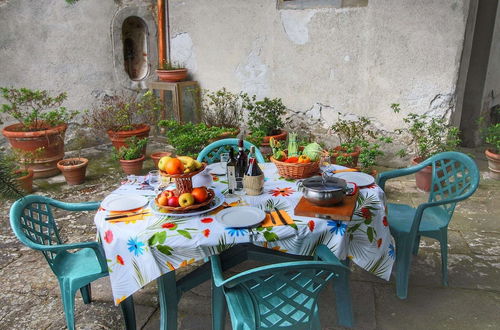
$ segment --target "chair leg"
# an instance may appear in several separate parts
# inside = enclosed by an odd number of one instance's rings
[[[443,286],[448,286],[448,277],[447,258],[448,252],[447,233],[447,229],[443,229],[445,230],[441,230],[440,246],[441,250],[442,271],[442,282]]]
[[[135,309],[133,297],[131,294],[130,296],[120,303],[120,305],[124,319],[125,324],[125,328],[128,330],[135,330],[136,328]]]
[[[421,237],[420,235],[417,235],[416,238],[413,248],[413,255],[417,255],[419,250],[419,246]]]
[[[91,285],[90,283],[85,286],[81,287],[80,290],[82,297],[83,301],[85,304],[89,304],[92,302],[91,293]]]
[[[74,310],[75,290],[73,290],[68,282],[60,282],[61,296],[68,330],[75,330],[74,314]]]
[[[224,293],[222,287],[217,287],[212,280],[212,329],[217,330],[224,330],[225,324],[226,309],[226,305]]]
[[[171,271],[157,278],[160,307],[160,329],[164,330],[168,329],[169,330],[177,329],[177,309],[178,297],[175,275],[175,271]]]
[[[333,280],[333,285],[335,294],[338,323],[342,326],[349,327],[353,327],[353,316],[351,299],[349,283],[349,274],[347,271],[342,274],[338,274],[341,276],[337,279]]]
[[[408,289],[409,271],[411,260],[411,252],[410,250],[411,246],[408,246],[408,243],[405,237],[397,237],[396,240],[396,290],[398,298],[403,299],[407,299]]]

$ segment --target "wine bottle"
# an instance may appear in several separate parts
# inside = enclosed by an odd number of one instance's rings
[[[239,190],[243,189],[243,179],[248,163],[248,157],[244,150],[243,140],[241,138],[238,143],[238,154],[236,158],[236,175],[237,189]]]
[[[246,176],[258,176],[263,174],[263,173],[256,160],[255,156],[255,149],[253,145],[250,150],[250,154],[249,163],[245,173]]]
[[[236,164],[237,164],[236,160],[234,156],[234,152],[232,148],[230,148],[229,153],[229,159],[227,163],[226,171],[227,171],[228,192],[232,194],[234,193],[237,187],[236,186]]]
[[[262,194],[264,183],[264,175],[262,171],[259,166],[255,157],[255,150],[253,145],[250,150],[250,157],[248,167],[247,167],[243,181],[245,192],[249,195],[253,196]]]

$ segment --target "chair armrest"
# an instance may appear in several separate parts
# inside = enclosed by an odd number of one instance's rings
[[[219,256],[217,255],[213,255],[209,257],[211,258],[210,259],[212,271],[212,276],[214,283],[217,287],[219,287],[223,286],[226,281],[225,281],[223,276],[222,269]]]
[[[406,168],[398,169],[384,172],[379,174],[377,180],[377,185],[383,190],[385,190],[385,184],[387,180],[398,177],[409,175],[415,173],[419,171],[428,165],[428,162],[422,162],[420,164]]]
[[[93,211],[98,209],[100,205],[100,202],[90,202],[70,203],[53,200],[50,204],[59,208],[62,209],[70,211]]]
[[[322,261],[325,261],[333,265],[341,266],[347,270],[351,270],[349,268],[344,265],[326,245],[322,244],[321,244],[316,248],[315,257],[319,257]]]

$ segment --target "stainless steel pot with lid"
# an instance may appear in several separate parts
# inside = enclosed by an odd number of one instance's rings
[[[331,206],[335,204],[341,203],[345,195],[352,195],[356,193],[357,189],[356,184],[352,183],[353,187],[348,187],[348,182],[339,178],[328,176],[315,176],[304,180],[299,184],[304,197],[310,202],[316,205],[323,206]]]

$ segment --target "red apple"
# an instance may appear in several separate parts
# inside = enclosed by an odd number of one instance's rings
[[[169,198],[168,199],[168,206],[173,207],[179,207],[179,200],[177,196],[173,196]]]
[[[161,193],[162,196],[166,196],[168,198],[175,196],[175,194],[174,190],[166,190]]]

